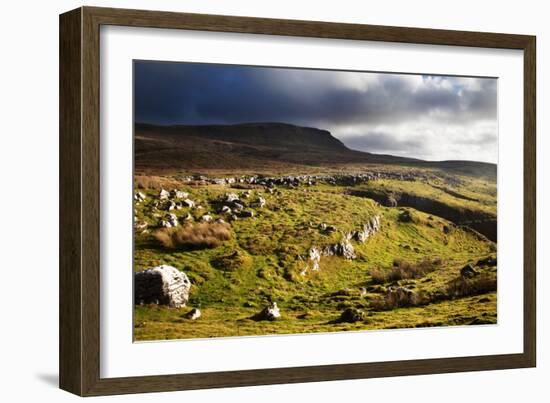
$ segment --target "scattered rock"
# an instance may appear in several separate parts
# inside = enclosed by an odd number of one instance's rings
[[[314,271],[318,271],[320,267],[320,265],[321,251],[316,247],[312,247],[311,249],[310,247],[308,254],[309,258],[309,262],[306,266],[304,270],[302,270],[301,274],[304,275],[306,274],[308,270]]]
[[[198,308],[194,308],[186,314],[186,317],[191,320],[195,320],[201,317],[201,312]]]
[[[206,214],[201,217],[201,221],[208,222],[212,221],[213,219],[212,215]]]
[[[471,264],[467,264],[467,265],[463,267],[460,271],[461,276],[464,278],[471,278],[479,274]]]
[[[358,322],[363,320],[364,316],[363,312],[357,309],[353,308],[346,308],[342,313],[340,317],[340,322],[353,323]]]
[[[262,197],[260,196],[258,199],[257,204],[259,208],[263,208],[265,205],[266,204],[266,200]]]
[[[254,211],[252,210],[244,210],[239,213],[239,215],[240,217],[245,218],[250,218],[254,217]]]
[[[141,202],[145,200],[146,198],[145,194],[141,192],[136,192],[134,196],[134,200],[137,202]]]
[[[162,200],[168,200],[170,196],[170,194],[167,190],[163,189],[161,189],[159,195],[159,199]]]
[[[172,308],[179,308],[185,306],[188,301],[191,283],[186,274],[171,266],[165,265],[159,266],[135,273],[134,279],[135,281],[135,304],[158,304],[167,305]]]
[[[148,227],[148,226],[147,222],[141,222],[137,221],[136,223],[135,221],[134,227],[139,230],[142,230]]]
[[[178,199],[184,199],[188,198],[189,194],[186,192],[174,189],[171,193],[171,196]]]
[[[333,233],[337,231],[337,228],[333,225],[327,225],[326,228],[326,232],[329,233]]]
[[[264,320],[273,321],[281,317],[280,311],[276,303],[277,302],[272,302],[267,306],[260,312],[254,316],[254,319],[259,321]]]
[[[177,227],[179,223],[178,224],[178,219],[176,215],[172,213],[166,215],[165,219],[170,225],[170,227]]]
[[[182,203],[188,207],[191,208],[195,207],[195,203],[194,201],[187,198],[188,199],[183,200],[183,202]]]
[[[476,265],[479,266],[488,266],[492,267],[497,266],[497,258],[495,257],[489,256],[489,257],[482,259],[479,260]]]
[[[225,205],[220,209],[220,213],[229,214],[231,214],[232,211],[231,208]]]
[[[225,201],[229,203],[239,202],[239,196],[235,193],[229,193],[225,195]]]

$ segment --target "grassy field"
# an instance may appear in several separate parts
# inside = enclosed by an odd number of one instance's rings
[[[274,191],[259,185],[221,185],[182,180],[183,175],[136,178],[136,189],[145,195],[145,200],[135,204],[136,219],[134,265],[136,272],[162,264],[171,265],[185,272],[192,282],[189,304],[184,308],[172,309],[158,305],[135,305],[135,340],[148,340],[298,333],[497,323],[496,265],[482,260],[496,255],[496,243],[457,220],[451,221],[431,212],[429,204],[387,206],[382,199],[395,194],[403,200],[430,200],[468,218],[496,219],[496,184],[489,179],[425,170],[430,174],[420,180],[379,179],[352,186],[336,185],[321,181],[311,185],[277,186]],[[194,226],[205,214],[228,223],[229,236],[215,245],[194,247],[168,248],[158,240],[159,225],[167,213],[158,202],[160,187],[185,191],[197,206],[171,210],[183,225]],[[351,240],[357,258],[349,260],[339,256],[322,256],[317,270],[303,270],[309,265],[308,253],[312,247],[321,248],[341,242],[346,233],[359,230],[376,215],[380,217],[380,229],[363,243]],[[246,210],[253,212],[253,217],[233,220],[229,214],[221,213],[222,201],[228,193],[236,193]],[[281,311],[281,318],[274,321],[257,321],[252,318],[271,301],[276,301]],[[340,320],[343,311],[350,308],[362,313],[362,320],[351,323]],[[397,302],[390,297],[395,288],[407,289],[414,297]],[[477,276],[470,278],[461,278],[461,268],[470,263]],[[197,320],[186,319],[186,314],[193,308],[199,308],[203,315]],[[336,231],[326,231],[324,226],[334,226]],[[261,198],[266,202],[261,208],[257,201]]]

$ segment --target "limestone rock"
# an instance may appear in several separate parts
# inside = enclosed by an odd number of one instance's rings
[[[212,215],[206,214],[201,217],[201,221],[208,222],[212,221],[213,219]]]
[[[141,202],[145,200],[146,198],[145,194],[141,192],[136,192],[134,196],[134,200],[137,202]]]
[[[139,272],[135,273],[135,302],[138,304],[152,304],[150,303],[166,305],[172,308],[179,308],[185,306],[188,301],[191,284],[189,279],[186,274],[171,266],[166,265],[162,265]]]
[[[263,208],[265,205],[266,204],[266,200],[262,197],[260,196],[258,199],[257,204],[259,208]]]
[[[239,215],[240,217],[245,218],[250,218],[254,217],[254,211],[252,210],[244,210],[239,213]]]
[[[170,227],[177,227],[179,223],[178,224],[178,219],[176,215],[172,213],[166,215],[165,220],[166,221],[170,224]]]
[[[201,317],[201,312],[198,308],[194,308],[186,314],[186,317],[191,320],[195,320]]]
[[[312,247],[309,251],[309,259],[311,263],[311,270],[314,271],[318,271],[320,266],[321,251],[317,248],[316,247]]]
[[[233,204],[232,204],[235,210],[240,210],[244,209],[244,205],[241,204],[237,202],[233,202]]]
[[[347,308],[347,309],[343,311],[340,317],[340,321],[342,322],[353,323],[358,322],[363,320],[364,316],[363,312],[357,309],[353,308]]]
[[[186,192],[174,189],[171,193],[171,196],[178,199],[184,199],[188,198],[189,194]]]
[[[195,202],[187,198],[188,199],[183,200],[183,202],[182,203],[188,207],[191,208],[195,207]]]
[[[273,321],[281,317],[280,311],[276,303],[277,302],[272,302],[262,310],[262,311],[255,315],[254,319],[257,320],[266,320]]]
[[[227,193],[225,197],[225,201],[229,203],[238,202],[239,200],[239,196],[235,193]]]

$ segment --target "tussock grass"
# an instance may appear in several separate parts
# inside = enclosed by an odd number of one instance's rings
[[[172,228],[164,228],[157,231],[153,234],[156,240],[164,247],[170,249],[191,249],[214,248],[219,246],[225,241],[229,240],[231,236],[230,226],[225,223],[201,223],[197,224],[188,224],[182,227]]]
[[[399,260],[395,260],[393,267],[389,270],[385,270],[380,268],[376,268],[371,271],[372,282],[375,284],[382,284],[390,282],[394,282],[405,279],[414,279],[423,277],[427,274],[436,270],[442,263],[440,259],[431,260],[427,259],[424,259],[417,263],[412,263]]]
[[[397,308],[409,307],[421,305],[426,303],[426,299],[424,296],[412,291],[407,292],[405,291],[399,291],[397,292],[388,292],[385,296],[376,298],[370,302],[370,308],[375,311],[388,311]]]
[[[449,298],[460,298],[468,296],[472,296],[485,294],[489,292],[493,292],[497,290],[497,277],[483,274],[469,279],[461,277],[452,280],[448,285],[446,289],[446,293]]]
[[[139,175],[134,175],[134,185],[136,189],[144,189],[159,190],[162,188],[170,189],[177,188],[179,183],[171,178],[157,176]]]

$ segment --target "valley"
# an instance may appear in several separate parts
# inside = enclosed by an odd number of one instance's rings
[[[466,161],[432,162],[350,150],[327,131],[282,124],[265,123],[210,127],[136,125],[135,142],[134,209],[134,270],[138,272],[161,265],[173,266],[187,276],[190,282],[186,304],[178,308],[136,299],[134,318],[135,341],[385,329],[442,326],[495,324],[497,320],[497,232],[496,165]]]

